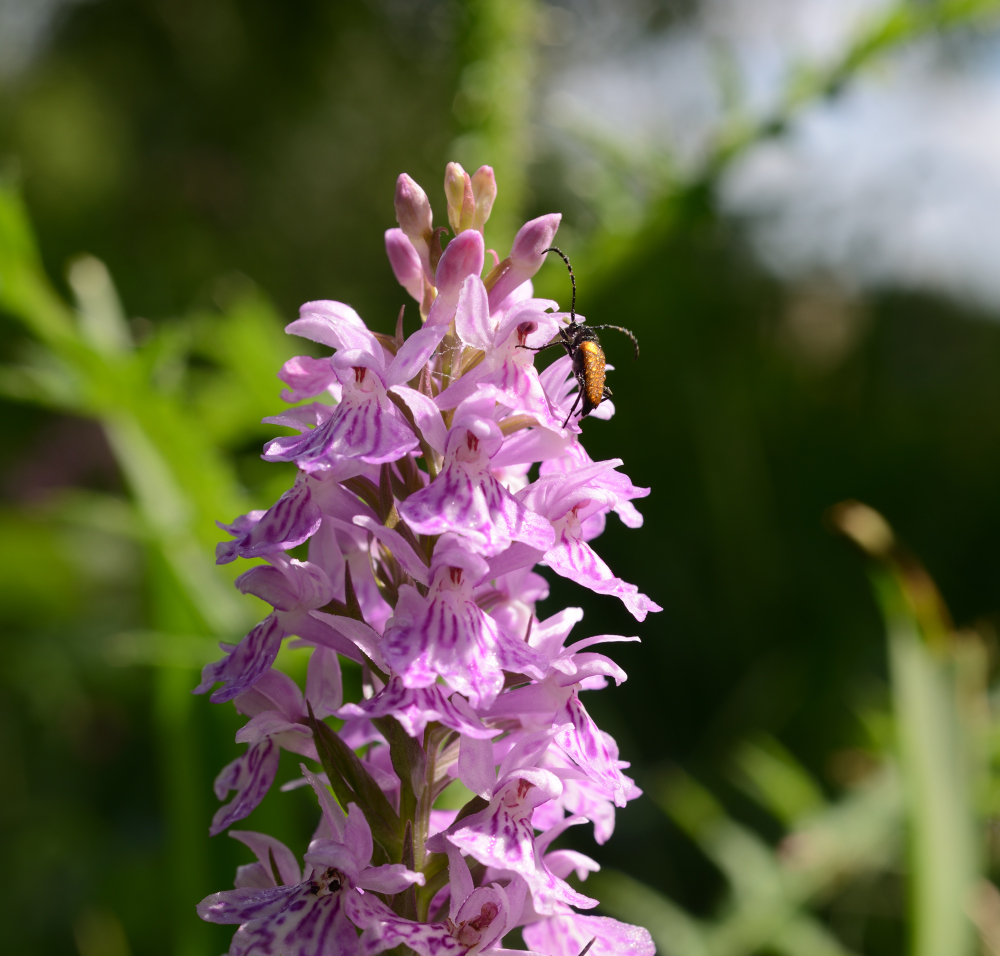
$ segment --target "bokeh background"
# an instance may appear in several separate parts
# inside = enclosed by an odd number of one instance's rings
[[[631,677],[587,704],[618,741],[646,795],[620,814],[614,840],[598,848],[582,827],[565,838],[606,867],[590,884],[610,914],[651,926],[661,953],[697,956],[997,953],[1000,897],[989,890],[993,812],[988,681],[1000,591],[1000,24],[993,3],[866,0],[295,0],[0,0],[0,537],[0,895],[5,953],[205,956],[224,950],[229,931],[197,922],[193,903],[230,883],[242,848],[208,832],[214,773],[237,754],[235,714],[188,695],[217,638],[237,635],[258,609],[234,597],[209,563],[219,520],[269,504],[291,477],[256,456],[273,429],[257,422],[280,407],[278,366],[301,347],[281,334],[302,301],[332,297],[352,303],[373,329],[389,331],[404,297],[383,256],[396,174],[410,172],[443,211],[443,164],[494,165],[501,191],[490,229],[502,255],[521,220],[562,210],[559,244],[573,257],[585,316],[633,328],[643,345],[638,365],[609,333],[617,416],[583,426],[593,458],[621,457],[635,484],[652,486],[641,531],[610,523],[598,547],[614,569],[665,607],[613,653]],[[966,793],[973,851],[945,873],[966,895],[953,949],[922,924],[921,790],[906,773],[908,755],[932,734],[900,730],[899,672],[890,669],[884,620],[861,554],[831,531],[828,509],[848,498],[877,507],[935,579],[978,664],[974,701],[976,733],[943,741],[938,756],[974,750],[979,768]],[[804,863],[795,835],[878,790],[900,765],[905,787]],[[302,791],[271,795],[247,822],[304,849],[315,811]],[[635,633],[620,606],[555,579],[548,608],[581,603],[590,632]],[[558,262],[542,269],[537,288],[566,300],[567,279]],[[962,667],[946,652],[934,659],[948,680]],[[924,779],[963,777],[951,764]]]

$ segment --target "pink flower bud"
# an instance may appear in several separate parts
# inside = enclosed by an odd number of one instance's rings
[[[497,185],[492,167],[484,165],[480,167],[472,177],[471,183],[475,209],[472,227],[476,229],[482,233],[485,225],[490,216],[497,193]]]
[[[427,195],[411,177],[404,173],[398,177],[394,201],[396,217],[402,231],[409,239],[417,252],[429,278],[431,274],[429,252],[429,245],[433,232],[432,210]]]
[[[424,282],[423,269],[419,255],[413,245],[401,229],[396,228],[385,231],[386,252],[396,279],[409,293],[413,298],[420,302],[423,296]]]
[[[477,275],[481,273],[485,258],[484,240],[477,232],[467,230],[454,238],[446,247],[439,262],[436,272],[435,281],[439,296],[458,295],[464,280],[470,275]]]
[[[448,212],[449,222],[455,235],[472,227],[475,210],[475,205],[472,181],[460,164],[453,162],[447,165],[444,186],[448,204]]]
[[[525,223],[517,233],[509,257],[496,268],[489,278],[495,277],[491,283],[487,281],[489,289],[489,303],[491,311],[514,290],[537,272],[545,260],[545,250],[550,247],[561,220],[561,214],[548,214]]]
[[[427,320],[428,325],[449,323],[454,316],[463,282],[470,275],[478,275],[482,272],[485,256],[484,242],[480,233],[472,228],[458,234],[446,247],[438,264],[435,279],[438,294]]]

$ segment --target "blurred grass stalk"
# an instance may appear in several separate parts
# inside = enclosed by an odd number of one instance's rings
[[[986,648],[978,634],[956,634],[943,601],[928,573],[900,547],[887,523],[875,510],[851,501],[835,508],[832,517],[836,526],[874,560],[872,570],[873,587],[886,624],[898,758],[901,771],[908,829],[910,916],[913,956],[934,956],[945,953],[961,956],[973,953],[977,943],[974,924],[986,864],[978,799],[986,790],[988,780],[986,759],[989,724]]]
[[[155,389],[146,359],[132,348],[130,333],[106,268],[94,258],[74,262],[67,277],[77,300],[76,313],[62,302],[45,277],[23,205],[12,188],[0,183],[0,308],[21,320],[48,351],[37,365],[4,370],[0,386],[8,395],[100,421],[128,487],[146,547],[151,626],[159,633],[237,638],[247,621],[247,612],[210,559],[214,516],[238,514],[244,505],[229,469],[211,440],[177,397]],[[206,928],[192,917],[192,908],[206,880],[206,823],[209,815],[198,769],[199,741],[195,726],[191,691],[198,674],[190,665],[155,667],[153,714],[158,736],[166,823],[167,899],[175,934],[173,949],[179,956],[198,956],[209,951]]]

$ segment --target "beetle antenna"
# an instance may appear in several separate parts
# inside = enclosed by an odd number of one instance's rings
[[[571,314],[571,324],[576,324],[575,312],[576,292],[576,284],[575,275],[568,256],[561,251],[558,247],[550,247],[543,251],[543,255],[549,252],[554,252],[562,258],[568,269],[572,285]]]
[[[631,330],[615,325],[601,325],[589,327],[595,330],[612,329],[620,332],[630,338],[634,346],[635,353],[633,358],[638,359],[639,355],[639,345],[636,336]]]

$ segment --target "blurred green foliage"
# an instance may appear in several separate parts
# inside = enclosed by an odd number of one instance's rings
[[[993,815],[990,727],[982,724],[1000,570],[995,542],[1000,531],[1000,330],[990,319],[928,297],[885,293],[862,301],[825,279],[786,287],[754,264],[738,227],[717,215],[712,184],[725,163],[912,38],[982,15],[987,2],[893,4],[831,67],[797,75],[778,113],[754,124],[735,114],[700,176],[682,183],[668,157],[634,157],[592,140],[605,179],[586,201],[569,190],[560,159],[532,141],[533,93],[544,68],[547,7],[525,0],[270,4],[253,0],[105,0],[63,8],[45,51],[24,71],[0,82],[0,308],[3,411],[0,585],[4,667],[0,667],[0,892],[11,953],[105,955],[221,952],[229,932],[194,919],[193,902],[231,882],[240,847],[207,836],[213,774],[236,754],[234,713],[187,694],[216,640],[236,638],[260,608],[227,587],[236,569],[211,567],[216,521],[274,501],[291,474],[256,457],[271,430],[257,422],[280,407],[277,367],[299,347],[280,332],[301,301],[326,297],[351,301],[375,329],[389,330],[403,297],[381,253],[396,174],[409,171],[437,201],[445,160],[495,164],[501,189],[495,216],[510,235],[521,218],[562,207],[585,315],[633,327],[644,349],[634,370],[619,342],[608,342],[618,415],[584,427],[594,458],[621,457],[635,483],[653,486],[641,532],[610,524],[600,546],[610,565],[667,608],[642,626],[643,644],[616,651],[631,681],[594,701],[595,718],[617,738],[647,796],[620,815],[618,833],[606,847],[568,835],[608,868],[591,879],[608,912],[649,924],[663,951],[688,956],[766,952],[818,954],[969,952],[961,889],[987,871],[993,857],[962,829]],[[853,553],[821,526],[828,507],[849,497],[875,504],[928,564],[960,623],[976,625],[976,640],[936,639],[906,597],[910,583],[884,556],[874,602]],[[302,791],[272,795],[247,822],[304,849],[315,812]],[[549,605],[584,604],[588,631],[633,632],[624,611],[556,580]],[[565,274],[557,263],[541,272],[539,290],[565,299]],[[651,19],[672,15],[668,3],[650,5]]]

